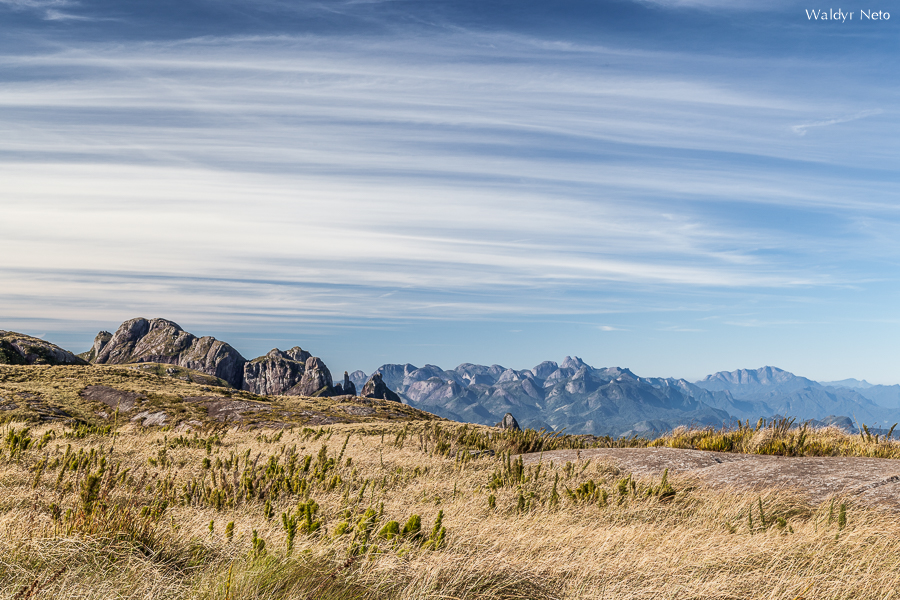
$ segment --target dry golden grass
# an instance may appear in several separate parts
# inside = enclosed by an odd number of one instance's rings
[[[22,437],[23,422],[0,427],[4,441],[0,468],[0,598],[352,599],[661,598],[881,599],[893,597],[900,584],[900,522],[897,515],[854,505],[839,497],[816,507],[787,492],[756,493],[703,489],[678,478],[633,480],[616,469],[590,462],[523,467],[503,450],[520,448],[524,437],[488,435],[489,429],[445,423],[417,422],[343,425],[311,429],[202,432],[196,436],[128,425],[111,434],[92,434],[60,424],[36,426]],[[289,555],[282,514],[304,520],[297,510],[315,500],[320,528],[310,536],[300,527]],[[422,535],[385,539],[377,534],[390,520],[402,527],[413,514],[421,517]],[[431,531],[441,510],[446,534]],[[253,531],[266,547],[254,552]],[[234,522],[233,538],[226,537],[226,524]],[[547,442],[546,450],[570,442]],[[335,535],[347,521],[349,533]],[[498,451],[474,456],[477,449]],[[32,442],[22,451],[24,436]]]
[[[866,425],[862,425],[859,434],[851,435],[836,427],[812,428],[805,426],[796,426],[793,419],[779,419],[768,422],[761,420],[754,426],[747,424],[717,430],[710,428],[698,429],[678,428],[669,434],[651,441],[632,439],[632,443],[656,447],[686,448],[702,450],[787,456],[837,456],[883,458],[900,458],[900,441],[892,438],[894,426],[886,434],[872,434]]]

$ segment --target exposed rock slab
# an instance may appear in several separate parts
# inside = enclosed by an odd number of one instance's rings
[[[87,386],[80,394],[83,398],[94,401],[103,403],[113,409],[118,409],[121,411],[131,411],[141,400],[146,400],[146,396],[133,392],[122,391],[111,387],[99,385]]]
[[[718,489],[735,488],[756,491],[775,488],[795,490],[805,495],[813,502],[821,502],[833,494],[852,495],[865,504],[886,506],[900,511],[900,460],[856,457],[787,457],[701,451],[697,450],[666,448],[604,448],[600,449],[550,451],[523,455],[523,462],[527,465],[551,461],[558,463],[591,460],[608,464],[638,475],[659,475],[667,468],[671,474],[681,474],[694,477],[705,484]]]
[[[187,402],[198,402],[207,409],[209,418],[215,421],[223,422],[233,422],[240,421],[245,415],[268,409],[270,407],[263,403],[235,400],[223,397],[209,396],[204,396],[200,397],[187,397],[183,399]]]
[[[374,415],[378,412],[374,408],[367,406],[355,404],[351,404],[347,405],[339,405],[334,408],[338,409],[348,414],[356,416],[369,416]]]

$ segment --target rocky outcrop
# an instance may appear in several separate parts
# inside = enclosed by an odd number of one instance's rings
[[[274,349],[265,355],[248,362],[244,365],[242,389],[261,395],[281,395],[300,383],[306,370],[305,363],[311,357],[310,353],[298,347],[285,351]]]
[[[22,334],[0,330],[0,364],[21,365],[86,365],[86,361],[72,353],[46,341]]]
[[[199,338],[185,331],[176,323],[163,319],[152,319],[136,318],[123,323],[98,352],[94,362],[98,364],[121,364],[151,362],[177,365],[219,377],[238,389],[242,387],[245,360],[236,349],[225,343],[208,336]]]
[[[400,397],[385,384],[380,373],[376,372],[372,377],[365,385],[361,393],[363,397],[387,400],[397,402],[401,402]]]
[[[507,412],[504,416],[501,422],[497,424],[497,428],[498,427],[505,430],[511,430],[520,431],[521,429],[517,421],[512,414]]]
[[[77,355],[90,363],[95,362],[96,358],[105,345],[113,338],[112,333],[105,331],[100,331],[95,338],[91,349],[85,352],[79,354]]]
[[[343,382],[336,385],[335,388],[334,395],[350,395],[355,396],[357,395],[355,383],[351,379],[349,374],[346,370],[344,373],[344,378]]]
[[[298,346],[285,351],[275,348],[264,356],[248,361],[231,345],[208,336],[199,338],[184,330],[177,324],[169,320],[136,318],[125,322],[112,334],[100,331],[91,350],[86,353],[97,364],[117,364],[158,363],[171,365],[217,377],[233,387],[261,395],[279,395],[328,396],[346,392],[344,388],[352,388],[351,393],[356,393],[353,385],[334,388],[329,370],[321,360]]]
[[[306,360],[304,373],[299,383],[286,392],[286,395],[307,396],[332,396],[334,391],[332,376],[329,370],[323,361],[317,357],[311,357]]]

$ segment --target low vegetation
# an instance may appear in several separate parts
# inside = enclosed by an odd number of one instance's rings
[[[717,430],[712,428],[698,429],[679,428],[670,434],[651,441],[641,442],[648,446],[696,449],[701,450],[788,456],[832,456],[886,458],[900,458],[900,442],[892,438],[896,424],[885,434],[872,434],[866,425],[862,425],[859,434],[850,434],[840,429],[832,427],[814,429],[804,425],[796,426],[794,419],[778,419],[770,421],[760,420],[754,427],[748,423]]]
[[[357,423],[277,429],[252,429],[218,426],[184,430],[70,421],[53,423],[10,422],[0,428],[0,598],[306,599],[745,598],[888,598],[900,585],[900,525],[893,514],[859,506],[839,496],[817,506],[787,492],[744,493],[706,489],[667,473],[644,479],[592,461],[525,465],[517,454],[606,444],[693,447],[720,445],[720,450],[888,455],[898,443],[831,431],[797,431],[778,423],[721,431],[680,431],[659,440],[596,440],[582,437],[506,431],[435,421]]]
[[[708,488],[669,472],[642,478],[594,460],[554,463],[541,453],[597,447],[666,447],[793,456],[900,457],[900,443],[866,429],[853,436],[836,429],[809,429],[784,420],[721,429],[680,429],[658,439],[618,439],[489,428],[448,422],[394,403],[258,396],[192,380],[192,375],[151,364],[143,371],[120,367],[0,367],[0,599],[71,598],[122,598],[224,600],[314,599],[749,598],[889,598],[900,584],[900,527],[895,514],[869,508],[837,495],[818,505],[787,491],[751,492]],[[223,405],[233,402],[265,405],[237,421],[218,421],[198,398],[213,396]],[[166,412],[168,425],[149,427],[93,397],[133,402],[132,412]],[[85,394],[92,385],[108,388],[102,395]],[[521,453],[542,457],[526,465]]]

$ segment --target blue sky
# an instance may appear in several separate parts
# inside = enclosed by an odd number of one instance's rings
[[[572,353],[597,366],[626,366],[643,375],[698,378],[713,371],[774,365],[817,379],[857,377],[880,383],[900,383],[900,237],[898,81],[900,2],[884,2],[861,8],[898,13],[889,20],[859,20],[859,6],[847,22],[809,20],[806,10],[837,9],[835,4],[737,0],[517,2],[363,1],[146,2],[53,0],[0,0],[0,328],[38,335],[77,351],[87,348],[96,332],[135,316],[172,318],[190,331],[229,340],[247,357],[298,344],[323,357],[333,370],[373,369],[385,362],[433,363],[448,368],[465,361],[525,368]]]

